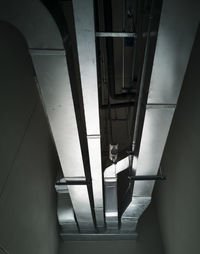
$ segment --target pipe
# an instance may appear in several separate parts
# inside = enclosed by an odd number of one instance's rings
[[[153,17],[152,16],[153,12],[153,8],[154,0],[152,0],[151,9],[149,17],[149,21],[147,34],[146,45],[145,49],[143,66],[142,70],[140,87],[138,99],[136,114],[134,132],[133,137],[132,150],[135,151],[135,147],[136,141],[138,134],[139,124],[139,120],[141,115],[141,111],[143,96],[145,81],[146,76],[148,59],[150,44],[150,37],[152,22]]]
[[[166,180],[166,177],[162,176],[154,175],[137,175],[129,178],[131,179],[129,180],[136,181],[153,181],[162,180],[160,181]]]
[[[59,186],[62,185],[66,186],[71,185],[88,185],[92,183],[87,181],[82,180],[81,182],[81,180],[73,181],[74,180],[71,181],[67,180],[69,181],[61,182],[57,182],[55,186]]]

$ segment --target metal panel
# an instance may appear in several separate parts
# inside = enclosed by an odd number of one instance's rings
[[[157,45],[155,54],[155,58],[153,66],[152,75],[148,99],[148,103],[155,103],[176,104],[179,95],[183,80],[193,43],[197,26],[199,22],[200,1],[192,0],[191,1],[185,0],[163,0],[163,7],[158,35]]]
[[[57,208],[58,220],[62,230],[62,232],[65,232],[67,229],[67,232],[75,233],[79,231],[78,230],[73,210],[72,205],[70,198],[68,189],[66,185],[61,185],[63,186],[56,186],[57,196]]]
[[[47,9],[43,6],[39,0],[20,0],[11,4],[7,1],[3,0],[1,4],[0,12],[1,20],[6,21],[18,28],[26,38],[34,64],[38,80],[38,86],[47,115],[64,174],[64,176],[79,178],[86,180],[85,177],[79,139],[73,103],[65,54],[62,39],[57,26]],[[86,223],[81,223],[85,215],[88,222],[87,227],[91,232],[94,228],[87,188],[86,186],[72,186],[70,189],[70,195],[73,202],[75,212],[78,221],[80,219],[79,227],[86,228]],[[69,209],[67,208],[65,214],[62,209],[62,215],[59,211],[58,214],[63,223],[67,223],[73,227],[72,218],[72,212],[69,217]],[[58,201],[63,203],[63,199]]]
[[[118,210],[117,191],[117,179],[116,168],[117,164],[112,164],[111,166],[105,169],[104,174],[104,181],[105,201],[105,213],[106,223],[107,229],[117,229],[118,227]]]
[[[118,227],[118,209],[117,190],[117,179],[116,168],[117,164],[113,164],[104,170],[104,182],[105,202],[105,216],[107,229],[117,229]]]
[[[195,35],[199,19],[200,1],[191,0],[193,1],[181,0],[176,1],[170,0],[164,0],[162,12],[154,61],[147,103],[148,103],[146,111],[141,141],[137,166],[136,175],[156,175],[158,171],[167,137],[180,91]],[[139,217],[149,204],[154,184],[154,181],[136,181],[134,185],[133,198],[131,203],[125,212],[122,217],[122,227],[127,229],[129,221],[135,221],[136,223],[131,226],[135,228],[138,219],[134,217]],[[144,203],[138,205],[138,200]],[[183,20],[187,20],[187,22],[182,22]]]
[[[147,208],[151,201],[151,197],[134,197],[133,196],[132,201],[124,213],[122,218],[121,221],[121,231],[124,232],[134,232],[136,229],[137,223],[139,218],[142,214],[146,208]]]
[[[33,59],[39,83],[39,87],[43,101],[47,114],[57,150],[63,171],[64,177],[86,180],[84,170],[79,139],[73,103],[67,68],[65,55],[37,55],[33,54]],[[86,186],[75,186],[69,186],[69,191],[73,206],[80,229],[84,231],[86,227],[90,231],[94,230],[93,220],[91,212],[90,199],[89,201],[88,191]]]
[[[110,229],[117,229],[118,227],[118,208],[117,189],[117,174],[122,171],[126,169],[130,166],[129,163],[129,157],[127,157],[114,164],[105,169],[104,174],[104,179],[105,199],[105,213],[107,228]]]
[[[96,57],[95,40],[94,19],[93,0],[87,0],[84,1],[80,0],[73,0],[73,5],[75,24],[76,36],[77,42],[78,54],[80,69],[80,73],[82,86],[84,106],[87,132],[87,135],[96,135],[100,134],[99,125],[98,91],[97,78]]]
[[[100,146],[101,148],[100,140],[100,136],[89,136],[88,139],[88,144],[90,161],[91,173],[93,188],[94,206],[97,222],[98,227],[104,227],[104,223],[103,204],[103,199],[102,172],[101,157],[101,153]]]
[[[97,226],[102,228],[104,225],[103,205],[102,176],[101,154],[100,137],[99,114],[98,89],[97,78],[96,56],[95,39],[94,16],[94,12],[93,1],[91,0],[81,1],[83,0],[73,0],[74,19],[77,43],[78,55],[80,69],[80,73],[83,97],[84,108],[86,124],[86,128],[90,161],[91,174],[92,178],[92,183],[94,199],[94,207],[96,216]]]
[[[159,106],[147,108],[146,111],[143,129],[138,160],[137,164],[137,168],[136,175],[156,175],[158,171],[164,148],[168,134],[171,124],[172,119],[174,112],[174,107],[160,107]],[[134,187],[133,196],[150,196],[153,189],[154,181],[136,181]]]
[[[110,178],[107,182],[107,179],[104,180],[105,192],[105,210],[106,224],[108,229],[117,229],[118,227],[118,210],[117,191],[117,178]]]
[[[70,194],[70,195],[74,210],[76,211],[76,217],[80,228],[80,232],[91,232],[95,230],[94,227],[92,215],[89,198],[88,193],[87,186],[81,185],[69,185],[68,187]]]
[[[65,177],[85,177],[82,158],[79,139],[73,103],[65,56],[57,55],[59,56],[36,55],[32,57],[36,71],[42,98],[48,117],[55,143],[59,156],[63,172]]]
[[[136,175],[143,175],[156,174],[159,167],[161,157],[169,130],[174,111],[174,108],[169,107],[161,108],[159,106],[154,108],[151,107],[146,109],[146,111],[142,135],[140,148],[138,160],[137,165],[137,170]]]

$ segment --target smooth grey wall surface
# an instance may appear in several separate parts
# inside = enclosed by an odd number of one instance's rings
[[[137,230],[139,234],[137,240],[125,241],[84,241],[86,242],[80,241],[71,241],[61,242],[59,254],[118,254],[164,254],[163,250],[162,241],[161,241],[159,228],[153,204],[151,204],[144,213],[140,219]]]
[[[59,166],[58,158],[53,144],[48,125],[37,91],[34,79],[34,72],[28,50],[23,38],[16,29],[4,23],[0,23],[0,86],[1,90],[0,95],[0,253],[4,253],[3,248],[10,254],[57,254],[58,244],[58,236],[56,210],[56,197],[54,187],[56,172]]]
[[[199,231],[200,227],[200,186],[199,182],[200,176],[200,29],[199,29],[189,62],[178,104],[166,146],[161,165],[164,173],[167,177],[167,181],[157,184],[154,194],[157,202],[157,208],[160,224],[165,251],[165,254],[195,254],[200,253],[200,244],[199,246],[200,235]]]

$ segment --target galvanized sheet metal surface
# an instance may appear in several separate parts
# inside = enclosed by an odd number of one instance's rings
[[[80,230],[80,232],[84,233],[85,232],[90,232],[90,233],[94,232],[95,228],[94,227],[91,209],[88,193],[87,186],[83,185],[69,185],[68,187],[73,207],[76,213],[76,216]]]
[[[86,121],[87,135],[96,135],[100,133],[99,124],[99,116],[98,91],[97,78],[96,55],[95,37],[94,18],[94,9],[92,0],[87,0],[83,1],[79,0],[73,0],[73,5],[75,26],[77,43],[79,63],[80,67],[80,72],[82,87],[85,116]]]
[[[190,1],[184,0],[185,1],[179,0],[175,1],[171,0],[164,0],[159,29],[157,44],[153,66],[152,74],[149,91],[141,141],[139,155],[136,170],[136,175],[157,175],[159,169],[162,156],[176,106],[187,66],[195,35],[195,34],[200,17],[200,2],[194,0]],[[132,201],[122,217],[122,228],[127,229],[129,221],[137,221],[137,220],[150,202],[154,185],[154,181],[136,181],[134,184],[133,196]]]
[[[96,51],[95,39],[94,16],[94,10],[93,1],[91,0],[81,1],[83,0],[73,0],[74,19],[79,63],[81,81],[83,97],[84,110],[85,114],[86,128],[90,161],[90,165],[91,171],[95,213],[96,215],[97,227],[104,227],[103,200],[103,188],[102,175],[101,152],[101,139],[100,135],[99,114],[98,86],[97,81]]]
[[[49,56],[45,55],[33,55],[32,57],[37,75],[39,88],[49,121],[53,136],[60,160],[63,172],[65,177],[81,177],[85,176],[84,171],[79,139],[75,115],[73,102],[72,97],[65,56],[59,55],[54,55]]]
[[[197,27],[200,20],[200,1],[193,0],[187,1],[189,0],[164,0],[163,5],[158,35],[157,45],[155,53],[155,57],[153,67],[148,100],[148,104],[152,103],[165,104],[176,104],[177,102],[187,66]]]

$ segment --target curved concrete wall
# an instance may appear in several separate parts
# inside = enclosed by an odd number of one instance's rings
[[[161,164],[164,173],[167,177],[167,180],[163,183],[157,183],[154,195],[157,200],[157,207],[163,242],[166,254],[178,254],[199,253],[199,231],[200,221],[199,217],[200,211],[199,186],[200,172],[200,158],[199,154],[200,148],[200,76],[199,68],[200,64],[200,29],[199,29],[184,79],[183,86],[177,107],[166,147]]]
[[[3,247],[8,253],[23,254],[56,254],[59,242],[58,236],[56,210],[56,198],[54,188],[56,173],[60,166],[49,128],[40,100],[35,83],[33,66],[24,40],[16,29],[9,25],[1,22],[0,27],[0,82],[1,86],[0,99],[0,202],[0,254]]]

